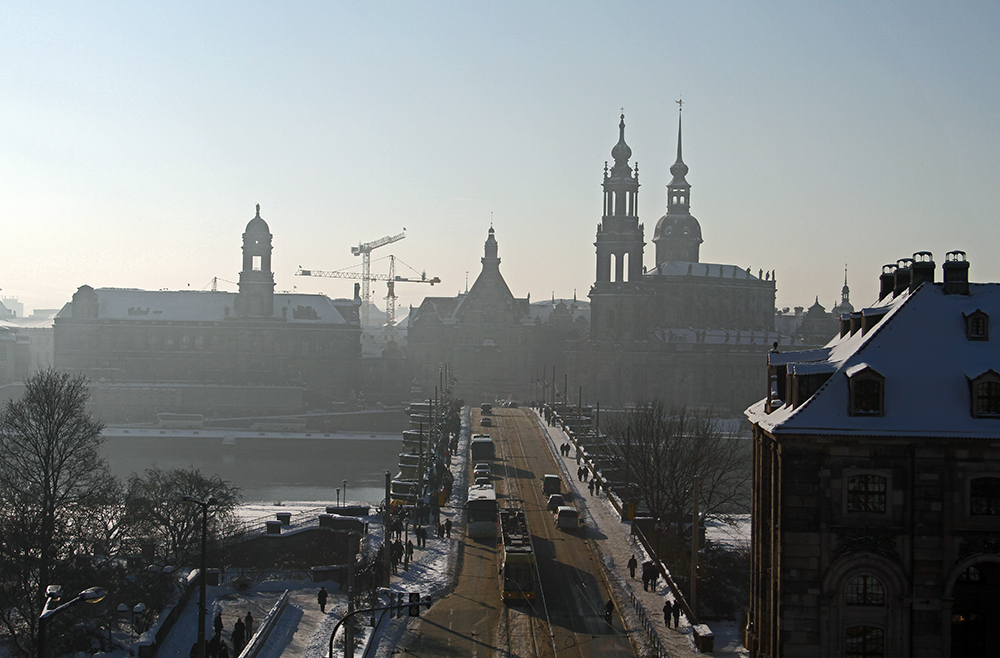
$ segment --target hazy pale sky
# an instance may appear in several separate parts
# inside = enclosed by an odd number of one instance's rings
[[[838,302],[846,263],[855,307],[874,301],[881,265],[921,250],[932,251],[939,266],[950,249],[968,252],[973,281],[999,281],[1000,132],[1000,4],[993,2],[836,2],[336,2],[5,3],[0,15],[0,196],[4,229],[0,297],[18,297],[28,309],[61,307],[79,286],[204,289],[217,276],[222,289],[236,290],[242,233],[258,202],[274,236],[273,268],[278,289],[351,297],[353,281],[295,277],[296,267],[332,270],[359,266],[349,247],[406,229],[407,239],[377,251],[442,279],[441,286],[399,284],[400,308],[431,295],[455,295],[477,276],[492,213],[504,275],[514,295],[535,300],[586,294],[594,278],[603,166],[617,140],[619,108],[625,106],[627,140],[640,167],[640,218],[647,232],[646,266],[654,265],[653,228],[663,212],[676,146],[677,98],[684,99],[684,150],[694,214],[703,226],[702,261],[777,270],[777,306]],[[385,285],[372,283],[373,298],[382,307]]]

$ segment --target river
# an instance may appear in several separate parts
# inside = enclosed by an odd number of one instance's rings
[[[398,455],[402,449],[401,433],[348,432],[300,434],[173,430],[110,430],[105,431],[103,451],[113,473],[124,481],[133,473],[141,473],[154,465],[164,470],[195,467],[207,475],[216,475],[241,488],[245,503],[269,503],[314,501],[319,505],[337,503],[337,489],[347,484],[346,498],[352,502],[378,503],[384,499],[385,471],[394,476],[398,470]]]

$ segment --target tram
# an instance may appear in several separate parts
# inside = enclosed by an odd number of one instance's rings
[[[496,491],[491,485],[474,485],[469,488],[465,510],[466,514],[467,533],[469,537],[493,537],[497,536],[498,514]]]
[[[502,601],[530,600],[536,598],[536,566],[533,548],[524,510],[520,508],[504,508],[499,510],[498,519],[501,536],[501,546],[499,572],[499,579]]]

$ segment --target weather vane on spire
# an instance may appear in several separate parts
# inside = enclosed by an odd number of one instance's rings
[[[679,99],[675,101],[678,105],[679,107],[679,111],[682,111],[683,107],[683,100],[681,99]]]

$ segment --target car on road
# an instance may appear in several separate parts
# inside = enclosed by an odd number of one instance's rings
[[[555,474],[545,474],[542,479],[542,486],[543,494],[550,494],[561,493],[561,479],[559,475]]]
[[[565,505],[565,500],[562,494],[551,494],[549,497],[546,505],[548,510],[554,512],[558,508]]]
[[[481,419],[481,426],[488,427],[493,426],[492,418],[489,416],[483,416]]]
[[[556,508],[554,515],[555,526],[560,529],[571,530],[576,530],[581,527],[581,523],[578,511],[573,506],[561,506]]]
[[[479,485],[492,486],[491,478],[487,476],[476,476],[474,482],[475,485]]]
[[[473,473],[475,477],[479,477],[483,476],[488,477],[490,476],[492,471],[491,466],[488,462],[475,462]]]

